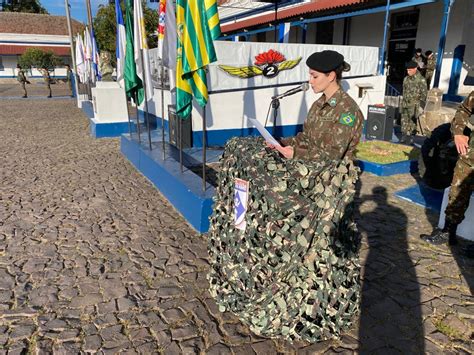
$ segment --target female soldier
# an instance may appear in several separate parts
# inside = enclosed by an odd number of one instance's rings
[[[314,53],[307,59],[306,63],[310,69],[309,72],[310,76],[309,83],[315,93],[322,93],[321,97],[315,101],[309,112],[302,131],[294,137],[281,140],[284,146],[280,147],[269,146],[277,149],[284,157],[309,160],[318,160],[323,157],[334,160],[341,159],[345,156],[352,157],[356,146],[360,138],[364,118],[358,106],[352,98],[341,89],[340,84],[342,72],[350,70],[350,65],[344,62],[344,56],[335,51],[327,50]]]

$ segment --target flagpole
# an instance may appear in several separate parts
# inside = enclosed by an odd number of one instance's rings
[[[145,78],[145,72],[143,72],[143,78],[144,76],[143,84],[145,99],[145,118],[148,134],[149,149],[152,150],[151,135],[151,131],[149,119],[148,107],[148,103],[147,86]],[[141,49],[140,52],[140,57],[142,65],[142,68],[145,68],[143,54],[143,49]]]
[[[164,69],[163,58],[161,58],[161,107],[162,115],[161,113],[162,127],[162,142],[163,160],[165,160],[165,138],[164,119],[164,82],[165,84],[164,77]]]
[[[90,36],[92,28],[92,16],[91,9],[90,0],[85,0],[86,4],[88,23],[89,36]],[[88,99],[92,101],[92,95],[91,91],[92,85],[92,57],[90,61],[89,59],[89,71],[90,75],[88,78]]]
[[[178,118],[180,117],[178,115],[177,118],[179,121],[179,127],[178,125],[179,133],[179,150],[180,168],[182,174],[183,172],[183,157],[182,150],[183,152],[182,143],[182,118]]]
[[[202,184],[203,191],[206,191],[206,106],[204,106],[203,109],[202,121],[203,127],[203,135],[202,139],[203,145],[203,164],[202,169],[203,169],[202,173],[202,177],[203,185]]]
[[[71,52],[71,59],[72,65],[74,72],[74,90],[75,88],[77,102],[79,102],[79,95],[77,79],[77,67],[75,58],[74,41],[73,43],[72,27],[70,17],[70,11],[69,4],[68,0],[65,0],[65,6],[67,22],[68,29],[70,42]],[[69,81],[72,78],[68,78]]]
[[[138,141],[140,145],[141,143],[141,137],[140,120],[139,116],[138,101],[138,94],[135,90],[135,104],[136,108],[137,122],[137,127]]]

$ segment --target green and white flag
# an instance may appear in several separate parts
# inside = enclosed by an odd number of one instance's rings
[[[126,47],[125,60],[124,75],[125,89],[127,96],[133,99],[138,106],[144,101],[144,90],[142,81],[137,74],[137,69],[134,54],[134,35],[133,12],[132,0],[126,0],[126,16],[125,20],[126,34]]]

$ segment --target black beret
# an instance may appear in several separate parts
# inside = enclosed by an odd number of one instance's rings
[[[324,73],[328,73],[335,70],[341,66],[343,66],[343,71],[350,71],[350,65],[344,61],[344,56],[336,51],[329,50],[325,50],[320,52],[316,52],[309,56],[306,62],[307,66],[312,69]]]
[[[406,68],[407,69],[413,69],[418,67],[418,64],[414,61],[409,61],[408,63],[407,61]]]

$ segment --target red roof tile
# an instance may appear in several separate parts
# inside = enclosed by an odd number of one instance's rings
[[[65,16],[54,16],[43,14],[24,13],[12,12],[0,12],[0,33],[34,34],[55,35],[68,35],[67,20]],[[74,36],[79,31],[84,31],[84,25],[76,20],[72,19],[71,23]]]
[[[20,55],[24,53],[26,49],[35,47],[47,51],[53,51],[56,55],[61,56],[70,56],[70,46],[36,46],[16,45],[12,45],[0,44],[0,55]]]
[[[314,0],[313,2],[281,10],[277,12],[277,21],[282,19],[294,17],[303,14],[322,11],[336,8],[340,8],[351,5],[365,2],[368,0]],[[221,25],[221,29],[223,33],[237,30],[267,23],[275,21],[275,13],[269,13],[269,14],[258,16],[245,20],[234,23],[224,24]]]

